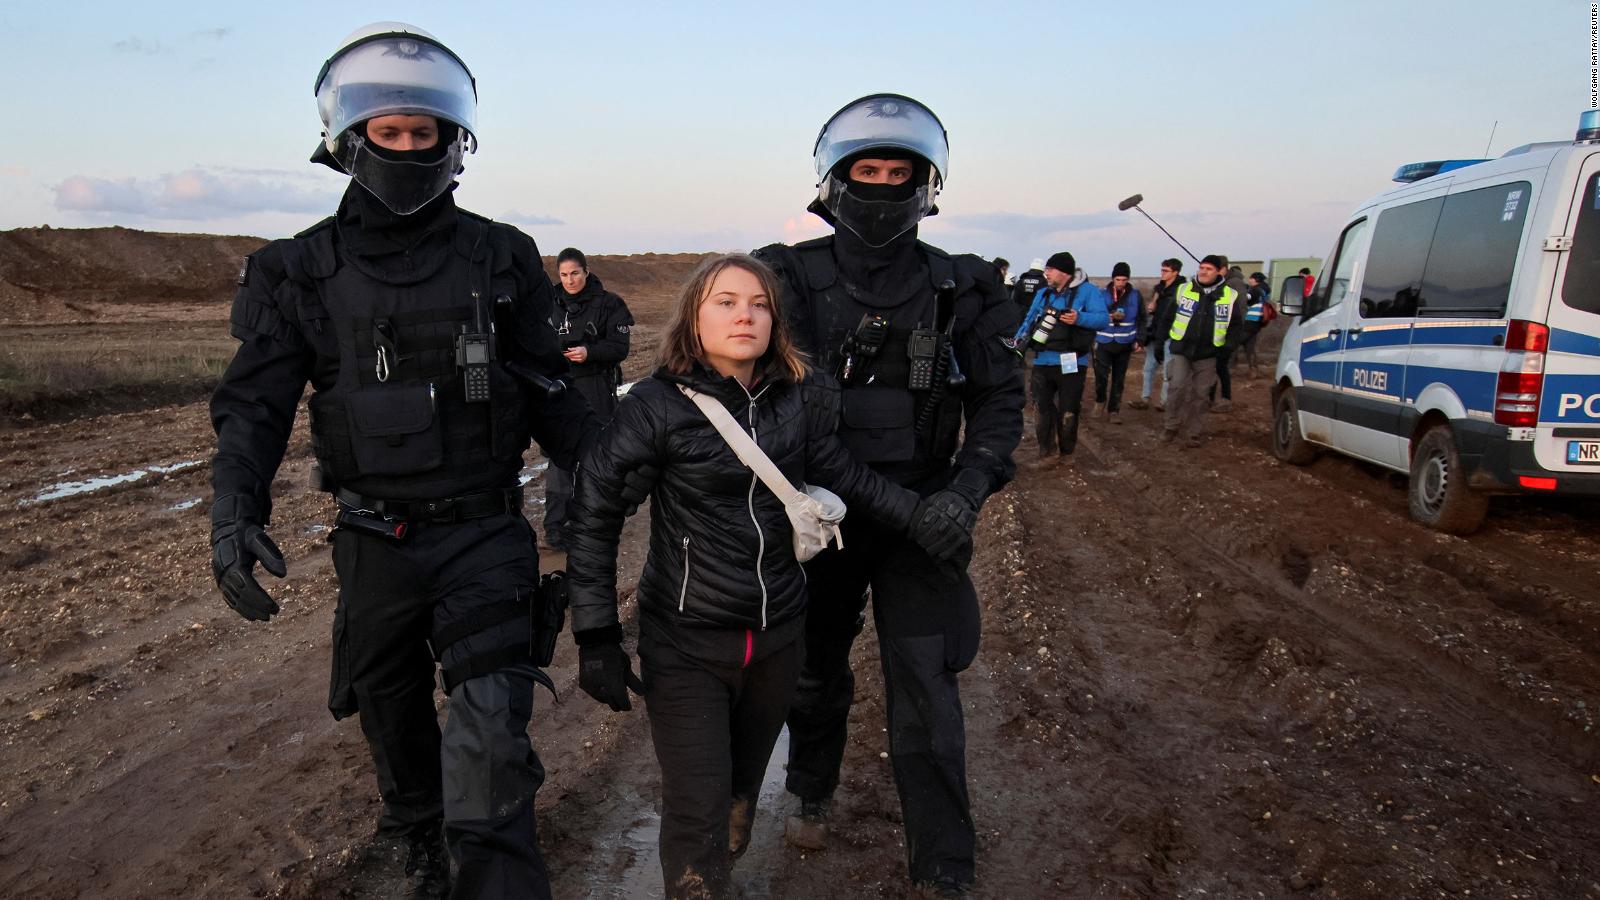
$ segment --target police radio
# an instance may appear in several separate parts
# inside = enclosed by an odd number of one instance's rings
[[[918,327],[911,332],[907,349],[910,365],[908,380],[909,389],[915,391],[927,391],[933,388],[941,350],[941,334],[937,329]]]
[[[488,402],[491,396],[489,367],[494,357],[492,335],[486,322],[479,293],[475,290],[472,294],[473,304],[473,322],[471,331],[464,325],[456,340],[456,364],[462,372],[466,403]]]
[[[890,322],[884,317],[867,312],[862,317],[855,329],[847,335],[840,350],[842,361],[838,377],[843,384],[851,384],[859,362],[864,359],[870,360],[878,356],[887,339]]]

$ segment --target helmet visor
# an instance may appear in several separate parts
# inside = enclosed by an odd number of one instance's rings
[[[378,36],[355,44],[329,61],[316,87],[318,109],[327,135],[331,138],[363,120],[386,115],[430,115],[459,125],[476,137],[476,95],[472,77],[460,60],[443,46],[415,33]]]
[[[879,148],[903,150],[925,159],[933,166],[937,183],[941,185],[947,175],[948,145],[945,130],[935,115],[919,102],[899,95],[879,94],[857,100],[835,114],[823,127],[814,150],[814,163],[819,184],[825,181],[836,164],[847,157],[864,150]]]

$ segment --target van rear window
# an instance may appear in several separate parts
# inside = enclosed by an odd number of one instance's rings
[[[1600,172],[1589,178],[1577,201],[1579,207],[1574,232],[1572,249],[1568,256],[1566,273],[1562,288],[1562,299],[1567,306],[1589,313],[1600,314]]]
[[[1528,209],[1532,204],[1531,184],[1523,181],[1447,195],[1435,230],[1422,283],[1418,316],[1503,317]]]

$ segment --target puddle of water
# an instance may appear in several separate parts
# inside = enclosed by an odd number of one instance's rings
[[[180,511],[192,508],[203,502],[203,498],[199,497],[188,498],[168,507],[168,511]]]
[[[152,465],[116,475],[98,476],[80,481],[58,482],[47,487],[34,497],[19,502],[18,506],[25,507],[100,491],[119,485],[138,482],[154,474],[171,474],[188,470],[204,465],[206,460],[190,460],[164,465]]]
[[[741,896],[751,898],[776,896],[776,865],[770,861],[771,854],[781,846],[784,820],[781,807],[785,796],[786,763],[789,752],[789,733],[786,725],[782,730],[769,760],[758,795],[756,817],[750,848],[734,869],[732,881],[739,887]],[[659,857],[660,819],[655,798],[645,799],[630,790],[623,806],[636,817],[614,840],[606,842],[605,850],[614,853],[625,850],[631,852],[631,862],[612,883],[602,885],[590,882],[591,896],[624,897],[660,897],[664,894]]]

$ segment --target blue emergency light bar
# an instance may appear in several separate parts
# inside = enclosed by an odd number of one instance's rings
[[[1600,139],[1600,109],[1589,109],[1581,114],[1578,131],[1575,138],[1575,142],[1585,142]]]
[[[1486,159],[1461,159],[1457,160],[1439,160],[1407,164],[1398,168],[1391,179],[1398,183],[1410,183],[1447,172],[1490,161]]]

